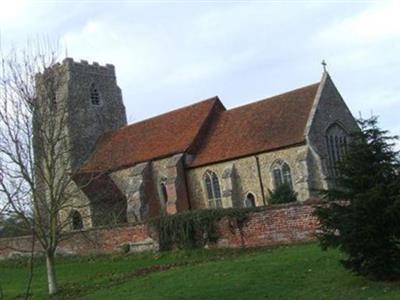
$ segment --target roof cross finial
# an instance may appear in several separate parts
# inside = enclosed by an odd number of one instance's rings
[[[326,72],[327,72],[327,67],[326,69],[327,65],[327,64],[325,60],[323,59],[321,63],[323,67],[323,71]]]

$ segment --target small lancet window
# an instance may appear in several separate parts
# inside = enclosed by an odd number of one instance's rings
[[[166,205],[168,201],[168,196],[166,184],[165,182],[161,182],[160,184],[161,200],[163,205]]]
[[[100,95],[99,91],[97,87],[93,82],[90,87],[90,100],[92,105],[99,106],[101,103]]]
[[[79,230],[83,229],[83,221],[81,215],[78,211],[75,210],[71,212],[70,217],[71,222],[71,226],[73,230]]]

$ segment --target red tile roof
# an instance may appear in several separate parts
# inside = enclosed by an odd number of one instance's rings
[[[133,165],[137,163],[184,152],[189,148],[196,138],[210,114],[216,109],[225,109],[217,97],[214,97],[189,106],[166,113],[146,120],[123,127],[115,131],[107,133],[98,139],[92,156],[83,165],[79,171],[79,173],[108,171],[119,169]]]
[[[211,131],[203,142],[202,146],[191,163],[190,167],[198,166],[245,156],[302,143],[305,141],[304,132],[317,91],[319,83],[317,83],[263,100],[229,110],[222,112]]]
[[[96,144],[94,152],[87,162],[80,168],[79,172],[95,172],[116,170],[131,166],[137,163],[164,157],[183,152],[189,152],[195,156],[188,167],[194,167],[231,159],[299,144],[305,141],[304,132],[311,109],[319,84],[317,83],[290,92],[229,110],[225,109],[217,97],[216,97],[133,124],[103,135]]]

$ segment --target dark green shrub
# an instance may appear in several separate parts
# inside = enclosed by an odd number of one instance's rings
[[[269,188],[268,191],[270,196],[269,200],[270,204],[279,204],[293,202],[297,201],[297,193],[293,191],[293,190],[290,185],[286,184],[281,184],[273,191],[272,192]]]

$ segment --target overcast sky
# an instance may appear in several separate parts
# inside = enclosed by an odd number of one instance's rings
[[[332,78],[354,115],[370,116],[371,112],[380,116],[381,126],[400,136],[400,1],[160,1],[34,1],[2,0],[0,6],[0,28],[3,46],[19,45],[28,39],[46,35],[50,40],[59,40],[67,49],[67,54],[77,60],[84,59],[101,63],[113,63],[116,67],[117,79],[122,91],[129,121],[133,122],[213,96],[218,95],[227,108],[247,103],[319,81],[322,73],[321,59],[325,59]]]

